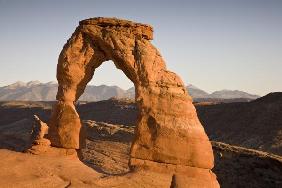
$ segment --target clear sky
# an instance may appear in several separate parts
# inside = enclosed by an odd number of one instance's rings
[[[167,64],[168,69],[180,75],[185,83],[190,83],[209,92],[224,89],[236,89],[245,91],[255,94],[263,95],[272,91],[282,91],[282,0],[197,0],[193,1],[185,0],[181,1],[175,0],[168,1],[128,0],[102,0],[98,1],[94,0],[45,0],[0,0],[0,87],[19,80],[23,81],[38,80],[44,82],[56,80],[56,67],[58,56],[64,44],[73,32],[79,21],[91,17],[103,16],[108,17],[116,17],[135,21],[150,24],[154,27],[154,39],[153,43],[159,49]],[[105,62],[96,72],[90,84],[98,85],[102,84],[117,85],[125,89],[131,87],[132,83],[125,77],[121,71],[117,70],[111,62]]]

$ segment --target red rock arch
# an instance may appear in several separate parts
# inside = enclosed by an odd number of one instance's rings
[[[79,25],[71,37],[65,45],[59,57],[57,68],[57,77],[59,85],[57,96],[58,103],[54,106],[50,123],[49,137],[53,146],[78,149],[83,147],[84,143],[83,133],[79,117],[75,109],[74,103],[82,94],[87,84],[92,78],[95,71],[104,61],[111,60],[115,63],[116,67],[122,70],[127,77],[134,83],[136,90],[136,102],[139,108],[139,116],[136,131],[136,136],[131,149],[131,155],[130,164],[132,167],[149,166],[156,162],[156,164],[163,163],[171,165],[180,165],[189,168],[189,172],[197,173],[201,169],[208,182],[217,182],[209,169],[213,168],[213,154],[210,142],[198,118],[190,96],[188,94],[181,79],[174,73],[167,70],[165,63],[158,51],[150,42],[153,38],[153,30],[151,26],[118,19],[108,18],[93,18],[81,21]]]

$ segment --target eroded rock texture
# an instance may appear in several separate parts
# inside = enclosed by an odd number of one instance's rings
[[[50,124],[49,137],[53,146],[78,149],[84,146],[83,132],[80,120],[73,103],[82,95],[87,84],[92,78],[96,69],[105,61],[112,60],[117,68],[122,70],[127,77],[134,83],[136,90],[136,100],[139,110],[137,128],[135,132],[136,136],[131,148],[130,166],[134,169],[150,169],[160,171],[164,169],[174,174],[177,187],[186,187],[184,182],[190,182],[188,186],[213,187],[218,187],[215,175],[211,171],[214,163],[214,159],[211,144],[198,118],[190,96],[188,94],[181,79],[174,73],[167,70],[165,63],[157,49],[150,42],[153,38],[153,30],[151,26],[113,18],[90,18],[81,22],[64,47],[59,57],[57,68],[57,77],[59,85],[57,96],[58,103],[54,106]]]

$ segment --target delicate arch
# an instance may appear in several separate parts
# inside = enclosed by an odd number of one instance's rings
[[[87,84],[92,78],[95,71],[104,61],[111,60],[115,63],[116,67],[122,70],[127,77],[134,83],[136,90],[136,100],[139,110],[135,139],[132,145],[130,163],[131,167],[146,165],[146,161],[154,161],[160,163],[179,165],[208,169],[213,168],[213,155],[211,145],[198,118],[190,96],[188,94],[181,79],[174,73],[167,70],[163,59],[158,51],[150,42],[153,38],[153,30],[151,26],[112,18],[94,18],[81,21],[79,25],[71,37],[65,45],[59,57],[57,69],[57,77],[59,85],[57,96],[58,103],[54,106],[50,123],[49,137],[53,146],[78,149],[83,147],[84,141],[82,128],[79,117],[73,104],[82,94]]]

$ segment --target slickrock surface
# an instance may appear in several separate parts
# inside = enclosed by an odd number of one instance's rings
[[[77,159],[70,157],[69,158],[62,156],[53,157],[47,156],[26,154],[2,149],[0,152],[1,159],[0,164],[1,168],[0,175],[0,187],[23,187],[27,188],[34,187],[66,187],[72,185],[73,187],[77,187],[86,185],[93,184],[95,180],[95,177],[99,177],[98,173],[84,165]],[[92,177],[91,179],[88,177]]]
[[[167,171],[175,177],[176,184],[183,187],[188,186],[185,182],[190,181],[189,186],[197,186],[218,187],[216,177],[211,171],[214,165],[214,159],[211,144],[197,116],[196,111],[181,79],[174,73],[167,70],[165,63],[157,49],[150,42],[153,38],[153,30],[151,26],[113,18],[90,18],[81,22],[64,47],[59,57],[57,68],[58,92],[56,97],[58,101],[53,108],[48,137],[51,142],[52,146],[73,149],[82,149],[85,145],[85,133],[74,104],[82,94],[87,84],[92,78],[96,69],[105,61],[112,60],[117,68],[122,70],[125,75],[135,84],[136,101],[139,111],[135,135],[130,154],[130,168],[135,169],[148,169],[148,166],[153,166],[151,171]]]
[[[171,178],[169,174],[146,171],[141,171],[125,174],[113,176],[107,176],[107,175],[98,173],[85,165],[74,156],[65,156],[59,155],[55,157],[47,155],[35,155],[20,153],[2,149],[0,152],[1,161],[0,162],[1,167],[0,176],[0,187],[10,187],[23,188],[40,187],[44,188],[83,187],[108,188],[110,187],[121,188],[128,187],[137,188],[146,187],[144,188],[156,187],[154,188],[160,187],[169,188],[171,183]]]

